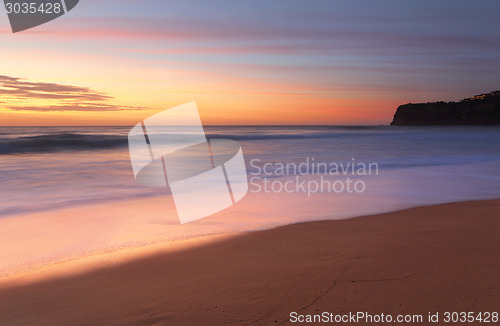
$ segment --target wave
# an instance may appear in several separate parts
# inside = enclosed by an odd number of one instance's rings
[[[70,133],[62,133],[60,134],[53,134],[0,139],[0,155],[10,154],[31,153],[38,153],[62,151],[77,151],[103,149],[108,149],[120,147],[127,145],[127,137],[110,135],[94,135]]]
[[[128,141],[126,135],[92,134],[69,133],[47,134],[32,136],[25,136],[14,138],[0,138],[0,155],[28,153],[40,153],[66,151],[77,151],[107,149],[119,148],[127,146]],[[367,132],[352,133],[332,132],[298,132],[288,133],[264,132],[230,133],[207,133],[207,138],[226,138],[245,141],[260,140],[301,139],[330,138],[361,135],[368,136]]]
[[[388,140],[392,141],[405,139],[417,142],[425,142],[431,144],[444,140],[443,131],[455,131],[449,134],[457,143],[461,139],[470,140],[472,136],[487,139],[498,136],[497,129],[489,129],[484,131],[475,129],[466,129],[475,131],[472,135],[464,129],[438,128],[424,130],[411,128],[400,129],[383,126],[302,126],[298,127],[288,126],[243,126],[239,127],[229,126],[209,126],[205,129],[207,138],[224,138],[248,142],[257,141],[327,139],[348,139],[357,138],[360,143],[372,143],[376,138],[379,143],[383,143]],[[65,151],[80,151],[121,148],[127,146],[127,140],[128,128],[123,128],[110,133],[110,129],[104,129],[97,132],[93,130],[63,131],[49,133],[39,130],[40,134],[30,135],[34,130],[24,130],[8,133],[4,137],[0,136],[0,155],[28,153],[41,153]],[[368,140],[359,139],[360,137]],[[13,136],[17,133],[17,137]]]
[[[364,136],[373,136],[380,135],[380,133],[370,133],[366,132],[352,133],[328,132],[308,132],[306,133],[283,133],[279,134],[275,133],[260,133],[238,134],[207,134],[207,138],[227,138],[235,140],[269,140],[292,139],[314,139],[337,138],[349,137]]]

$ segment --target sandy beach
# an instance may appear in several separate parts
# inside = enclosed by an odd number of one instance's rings
[[[3,325],[270,325],[289,324],[291,311],[304,316],[326,312],[340,314],[363,312],[388,315],[415,314],[423,315],[425,325],[428,312],[495,312],[500,305],[500,218],[500,199],[422,207],[391,213],[344,220],[301,223],[264,231],[252,232],[212,242],[190,249],[148,254],[142,258],[88,271],[78,275],[59,276],[36,282],[19,283],[2,282],[0,294],[0,319]]]

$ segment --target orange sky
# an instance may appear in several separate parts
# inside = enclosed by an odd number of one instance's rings
[[[204,124],[389,124],[398,105],[410,102],[457,100],[496,89],[500,69],[497,64],[500,51],[496,31],[500,29],[495,7],[485,10],[475,7],[472,13],[468,4],[457,4],[452,16],[446,7],[429,0],[411,4],[403,3],[378,11],[370,1],[363,4],[320,2],[313,6],[298,2],[287,2],[287,7],[262,1],[230,3],[218,0],[208,5],[203,1],[171,2],[154,1],[140,5],[136,2],[114,2],[84,1],[68,14],[42,26],[15,34],[11,33],[7,18],[0,20],[0,76],[0,125],[132,125],[154,113],[187,102],[196,101]],[[433,17],[427,15],[432,6]]]

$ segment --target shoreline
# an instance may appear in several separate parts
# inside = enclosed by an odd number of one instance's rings
[[[160,254],[168,254],[197,248],[208,244],[233,238],[256,232],[265,232],[288,226],[311,223],[330,222],[369,218],[375,216],[397,213],[420,208],[480,202],[500,201],[500,198],[476,200],[455,201],[437,204],[425,204],[412,207],[400,208],[383,212],[350,216],[339,218],[298,221],[268,226],[262,226],[253,230],[233,231],[208,234],[199,234],[184,238],[158,238],[144,243],[98,249],[86,253],[80,256],[71,256],[55,261],[46,263],[38,262],[9,271],[5,271],[0,274],[0,288],[6,284],[26,284],[48,280],[60,277],[69,277],[102,268],[121,265],[135,260]],[[111,201],[87,206],[114,206],[121,201]],[[135,199],[131,202],[144,202],[161,200],[161,196],[145,199]],[[82,206],[78,205],[59,209],[65,212]],[[39,212],[35,214],[50,212]],[[9,218],[16,218],[11,216]]]
[[[170,254],[198,248],[219,241],[223,241],[239,235],[244,234],[244,232],[239,233],[206,235],[187,239],[165,240],[146,244],[142,246],[128,247],[102,252],[93,253],[85,256],[73,258],[43,265],[27,268],[0,275],[0,288],[14,285],[18,286],[25,285],[67,277],[73,277],[105,268],[109,268],[119,266],[140,259],[163,254]]]
[[[211,324],[287,323],[291,311],[312,315],[318,311],[345,312],[364,311],[387,314],[456,311],[495,311],[500,303],[500,237],[500,199],[425,206],[388,213],[341,220],[296,223],[268,230],[243,233],[203,243],[199,246],[157,251],[133,260],[101,261],[97,268],[47,279],[31,279],[31,283],[0,283],[0,319],[8,324],[36,324],[44,325],[81,323],[100,325],[138,324],[163,324],[190,325],[209,320]]]

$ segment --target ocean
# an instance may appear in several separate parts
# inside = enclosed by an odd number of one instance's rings
[[[17,241],[35,241],[39,249],[25,259],[19,259],[19,253],[4,242],[0,250],[0,271],[4,272],[42,260],[47,263],[99,251],[106,251],[165,239],[170,240],[214,234],[259,230],[286,224],[327,219],[340,219],[391,211],[418,206],[469,200],[500,198],[500,127],[402,127],[380,126],[205,126],[207,138],[222,138],[237,140],[242,146],[249,179],[249,192],[243,200],[225,211],[185,225],[180,225],[172,205],[162,213],[162,208],[150,207],[154,213],[155,233],[139,232],[130,238],[122,230],[130,221],[113,213],[99,218],[111,223],[96,226],[106,240],[89,241],[103,238],[78,233],[79,227],[90,223],[86,218],[71,218],[74,235],[68,234],[67,248],[54,253],[40,245],[46,237],[58,236],[49,232],[41,234],[31,230],[16,236]],[[54,212],[63,209],[84,212],[88,205],[121,203],[152,198],[172,200],[168,188],[142,186],[134,180],[127,143],[128,127],[0,127],[0,227],[5,219],[18,230],[33,214]],[[142,210],[135,214],[144,214],[143,220],[134,220],[129,229],[141,229],[141,224],[152,224],[147,211]],[[120,224],[120,237],[115,236],[115,227]],[[15,232],[5,226],[0,233]],[[372,171],[365,169],[371,164]]]
[[[497,167],[500,162],[500,127],[417,127],[361,126],[209,126],[205,128],[208,138],[224,138],[237,140],[242,146],[247,165],[250,173],[250,162],[254,159],[255,165],[275,162],[286,163],[295,162],[299,164],[309,159],[324,163],[359,162],[373,162],[379,165],[379,176],[375,181],[381,185],[399,180],[392,180],[393,175],[405,174],[400,181],[406,183],[404,189],[383,190],[388,200],[400,198],[403,190],[421,198],[414,205],[470,199],[492,198],[500,195],[500,169],[487,169],[491,166]],[[61,206],[78,205],[87,202],[121,200],[129,198],[165,195],[165,189],[139,185],[134,180],[129,159],[127,141],[128,127],[0,127],[0,216],[21,214],[30,211],[54,209]],[[419,175],[424,170],[436,171],[435,184],[428,189],[418,189],[421,179],[412,180],[412,175]],[[459,187],[450,187],[447,193],[428,202],[426,194],[433,189],[455,184],[459,177],[465,178]]]

